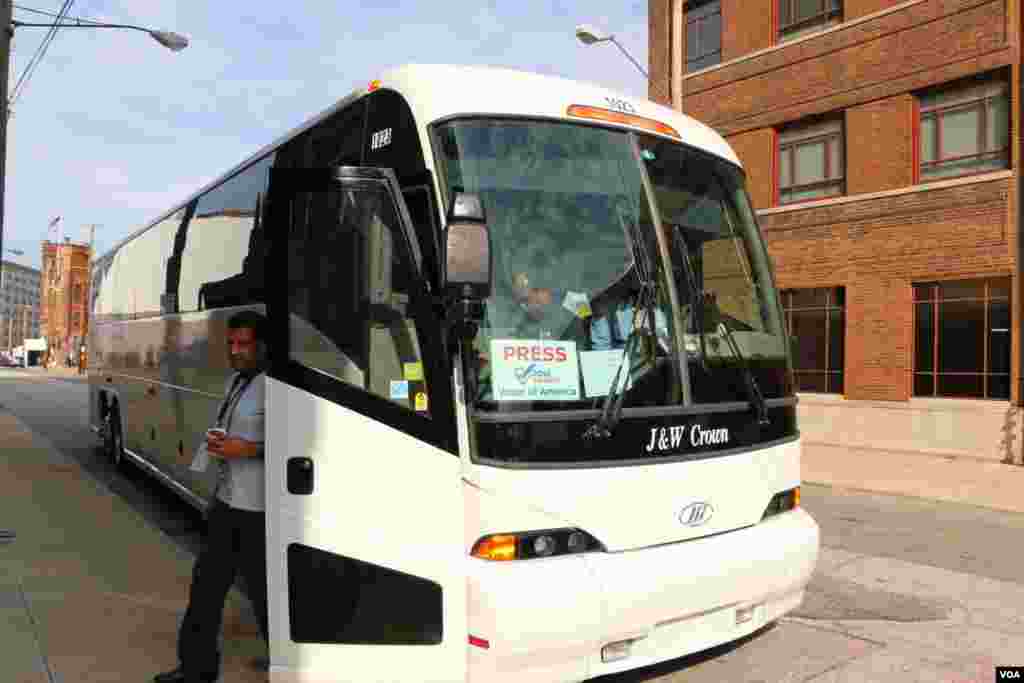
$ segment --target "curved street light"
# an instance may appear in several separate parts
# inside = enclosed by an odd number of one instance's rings
[[[575,33],[578,40],[585,45],[590,45],[601,42],[611,42],[616,45],[619,49],[634,65],[648,82],[650,80],[648,74],[640,65],[625,49],[615,38],[613,34],[604,34],[598,31],[592,26],[584,24],[576,27]]]
[[[73,23],[63,23],[58,24],[46,23],[28,23],[15,20],[10,21],[13,28],[26,27],[51,27],[58,26],[62,28],[104,28],[138,30],[149,34],[152,38],[165,47],[176,52],[181,50],[188,46],[189,42],[186,37],[176,33],[155,30],[133,25],[84,22],[78,19],[72,19]]]
[[[4,197],[6,154],[6,127],[9,114],[8,101],[8,90],[10,43],[15,28],[26,27],[55,28],[102,28],[135,30],[145,32],[163,46],[175,52],[180,51],[189,45],[188,38],[177,33],[150,29],[134,25],[93,22],[69,17],[58,23],[29,23],[12,19],[12,3],[8,0],[0,0],[0,253],[2,253],[5,202]]]

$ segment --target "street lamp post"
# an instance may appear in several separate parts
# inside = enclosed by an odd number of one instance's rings
[[[134,25],[93,22],[69,17],[58,23],[29,23],[13,20],[11,0],[0,0],[0,253],[3,253],[3,241],[5,208],[4,193],[6,177],[5,171],[6,161],[6,134],[8,115],[8,89],[10,50],[11,40],[16,27],[37,27],[52,28],[58,26],[62,28],[101,28],[135,30],[145,32],[164,47],[176,52],[188,47],[188,39],[176,33],[156,30]]]
[[[610,34],[603,34],[591,26],[587,25],[581,25],[576,27],[576,36],[579,41],[585,45],[589,45],[601,42],[611,42],[616,45],[619,49],[633,64],[640,72],[649,83],[649,78],[648,74],[640,65],[616,39],[614,35]]]

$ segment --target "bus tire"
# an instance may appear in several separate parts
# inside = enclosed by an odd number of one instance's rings
[[[115,467],[121,468],[125,465],[123,432],[121,426],[118,404],[115,402],[106,413],[104,429],[106,440],[105,446],[107,455]]]

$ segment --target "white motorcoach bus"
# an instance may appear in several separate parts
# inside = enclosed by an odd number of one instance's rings
[[[714,131],[668,108],[585,84],[508,70],[426,65],[397,68],[245,161],[99,259],[93,273],[94,322],[89,351],[91,420],[112,458],[142,466],[199,508],[210,498],[214,473],[195,474],[177,455],[193,451],[210,420],[229,372],[225,354],[226,318],[247,306],[267,313],[271,331],[266,450],[271,681],[578,681],[686,655],[754,632],[798,606],[817,560],[819,527],[800,506],[800,446],[789,344],[769,259],[734,150]]]

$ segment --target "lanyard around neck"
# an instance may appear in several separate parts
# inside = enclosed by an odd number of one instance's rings
[[[228,416],[228,424],[224,425],[225,429],[229,428],[233,410],[238,401],[253,378],[244,376],[240,374],[235,377],[227,397],[221,407],[217,420],[217,425],[222,425],[225,417]]]

